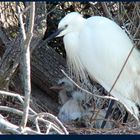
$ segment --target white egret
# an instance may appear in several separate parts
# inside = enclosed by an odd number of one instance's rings
[[[109,92],[116,79],[130,51],[133,46],[133,44],[125,32],[113,21],[107,18],[99,16],[94,16],[86,19],[82,17],[82,15],[76,12],[71,12],[64,17],[59,23],[57,32],[56,32],[47,39],[48,41],[54,37],[59,37],[64,36],[63,39],[68,61],[74,70],[75,74],[85,79],[87,73],[91,78],[95,80],[99,83]],[[140,55],[137,49],[134,49],[125,66],[119,78],[112,91],[111,90],[111,95],[117,98],[135,118],[138,120],[139,113],[137,105],[140,105],[140,65],[139,67],[140,59]]]

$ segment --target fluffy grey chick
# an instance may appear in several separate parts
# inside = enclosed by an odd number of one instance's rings
[[[63,105],[60,108],[59,112],[58,117],[62,122],[69,122],[73,120],[75,120],[81,117],[81,116],[83,112],[83,108],[81,104],[86,98],[86,94],[78,90],[76,90],[76,88],[72,82],[68,79],[67,78],[63,78],[58,81],[57,85],[56,85],[50,88],[53,89],[58,90],[60,104]]]
[[[51,87],[50,89],[53,89],[58,90],[60,103],[62,105],[67,102],[70,98],[72,98],[80,102],[84,101],[89,100],[92,96],[86,93],[82,92],[78,90],[76,90],[76,88],[74,84],[68,79],[66,78],[61,79],[59,80],[57,85]]]
[[[50,89],[53,89],[58,91],[59,95],[59,100],[61,105],[65,104],[72,96],[72,92],[74,91],[74,86],[72,82],[66,78],[61,79],[59,80],[57,85],[51,87]]]
[[[97,116],[95,121],[92,121],[95,123],[93,123],[89,121],[92,115],[95,114],[96,111],[94,110],[93,105],[88,106],[89,101],[91,100],[92,104],[93,102],[91,99],[94,97],[86,93],[82,92],[78,90],[76,90],[76,88],[72,82],[68,79],[66,78],[62,78],[64,79],[59,80],[58,84],[52,87],[51,88],[51,89],[55,89],[59,91],[59,99],[61,103],[62,106],[61,107],[58,114],[58,117],[61,121],[66,123],[69,122],[79,119],[85,120],[84,121],[84,122],[87,127],[91,127],[100,128],[102,121],[104,118],[105,112],[107,111],[103,110],[100,110],[99,114]],[[105,127],[106,128],[112,128],[112,123],[110,122],[108,122]]]
[[[83,109],[81,105],[80,105],[78,101],[72,98],[70,99],[61,107],[59,112],[58,117],[62,122],[66,123],[74,121],[81,118],[82,117]]]

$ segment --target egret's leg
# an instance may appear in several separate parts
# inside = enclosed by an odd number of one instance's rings
[[[107,111],[105,117],[105,119],[102,123],[101,128],[103,129],[106,124],[106,119],[109,117],[112,107],[113,106],[115,101],[113,100],[111,100]]]
[[[128,118],[128,112],[126,110],[126,113],[123,119],[123,123],[127,123],[126,122]]]

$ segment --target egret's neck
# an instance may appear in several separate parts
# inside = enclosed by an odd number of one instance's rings
[[[67,56],[67,62],[69,67],[70,73],[71,74],[77,79],[79,79],[78,81],[82,80],[86,81],[87,73],[86,75],[85,70],[82,63],[80,58],[78,54],[79,54],[80,49],[79,42],[79,32],[72,32],[70,33],[66,35],[65,35],[63,39],[66,52]],[[74,74],[73,72],[74,70]]]
[[[72,21],[67,30],[64,36],[70,34],[70,33],[79,32],[82,30],[85,25],[86,21],[87,20],[82,17],[80,17],[78,18],[73,21]]]
[[[85,26],[86,20],[86,19],[82,17],[81,17],[76,20],[75,21],[75,25],[74,26],[75,30],[73,31],[78,32],[82,29],[83,29],[84,24]]]

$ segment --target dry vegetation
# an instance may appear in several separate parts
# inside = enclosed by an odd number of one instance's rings
[[[47,38],[57,27],[59,20],[69,12],[78,11],[86,17],[97,15],[108,17],[118,23],[127,33],[137,47],[140,48],[140,3],[138,2],[59,2],[55,3],[43,2],[37,2],[35,5],[36,10],[34,14],[34,7],[33,3],[25,2],[27,3],[17,2],[0,2],[0,78],[0,133],[5,134],[11,133],[12,134],[66,134],[70,133],[77,134],[139,134],[139,128],[135,127],[135,123],[133,120],[123,125],[120,117],[117,123],[117,128],[110,130],[105,129],[85,128],[76,124],[63,124],[58,120],[56,116],[58,112],[56,108],[58,104],[58,100],[54,93],[49,90],[49,86],[54,84],[59,79],[64,76],[61,72],[57,72],[61,69],[67,70],[65,64],[66,54],[63,45],[62,38],[58,39],[55,39],[48,43],[48,46],[45,46],[42,38]],[[29,47],[32,55],[31,64],[31,79],[30,79],[30,68],[28,63],[30,58]],[[48,51],[54,58],[50,63],[47,59],[50,60],[50,55],[44,53]],[[44,98],[48,97],[47,105],[39,99]],[[97,84],[94,85],[101,89],[102,95],[106,91]],[[48,63],[56,65],[62,64],[59,68],[53,67]],[[32,97],[30,94],[31,87],[30,86],[30,80],[31,80],[32,89]],[[46,68],[43,65],[50,67],[50,71]],[[58,57],[60,62],[55,62]],[[36,94],[41,94],[43,95],[40,97]],[[39,93],[33,93],[35,91]],[[43,63],[46,62],[46,65]]]

